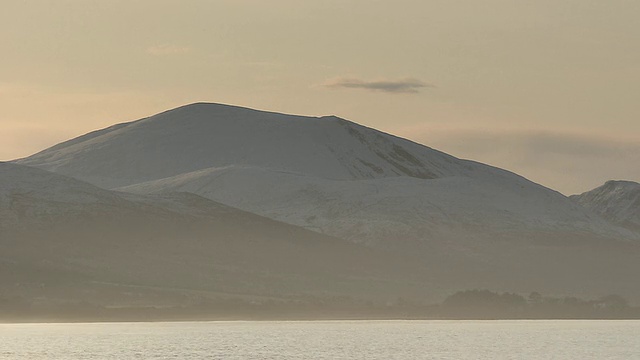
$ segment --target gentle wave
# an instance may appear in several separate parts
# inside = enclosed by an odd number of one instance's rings
[[[339,321],[191,322],[56,324],[0,324],[0,359],[61,359],[59,360],[94,359],[304,359],[566,359],[640,359],[640,321],[560,321]]]

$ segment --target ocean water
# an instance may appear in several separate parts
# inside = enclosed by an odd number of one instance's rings
[[[270,321],[266,322],[198,322],[130,323],[54,324],[0,324],[0,359],[119,359],[373,359],[640,359],[640,321],[309,321],[291,322]]]

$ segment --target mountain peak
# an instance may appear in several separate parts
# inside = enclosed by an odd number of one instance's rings
[[[260,110],[242,106],[219,103],[207,102],[195,102],[167,110],[145,119],[153,119],[155,120],[169,117],[177,121],[203,117],[212,120],[218,120],[231,119],[237,121],[242,121],[261,114],[266,115],[268,119],[269,116],[286,117],[290,119],[298,118],[313,119],[317,119],[317,117],[298,115],[290,115],[272,111]]]

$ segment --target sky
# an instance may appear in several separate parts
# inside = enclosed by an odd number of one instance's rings
[[[289,0],[2,0],[0,19],[0,161],[27,156],[59,142],[116,123],[137,119],[188,103],[206,101],[302,115],[335,115],[436,148],[450,154],[504,168],[568,195],[589,190],[612,178],[640,181],[640,25],[640,0],[325,0],[319,1]]]

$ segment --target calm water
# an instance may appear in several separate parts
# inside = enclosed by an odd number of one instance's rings
[[[640,321],[335,321],[319,322],[211,322],[143,323],[53,324],[20,324],[0,325],[0,359],[260,359],[546,359],[640,359]]]

